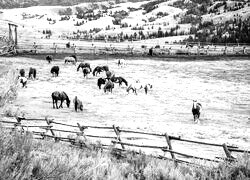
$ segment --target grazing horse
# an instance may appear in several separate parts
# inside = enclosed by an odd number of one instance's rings
[[[148,83],[146,84],[141,84],[139,80],[137,80],[134,84],[130,84],[128,88],[127,89],[128,94],[131,89],[132,89],[135,94],[137,95],[137,90],[139,90],[143,88],[144,88],[145,92],[145,94],[147,94],[149,89],[153,88],[152,87],[152,85]]]
[[[118,66],[121,67],[128,65],[127,64],[125,60],[126,59],[118,59]]]
[[[75,55],[71,55],[64,58],[64,60],[65,64],[69,62],[75,65],[76,65],[77,59]]]
[[[193,100],[192,112],[194,119],[195,122],[199,119],[201,110],[202,110],[202,105],[201,104],[196,101],[198,100]]]
[[[49,63],[53,60],[53,56],[52,55],[48,55],[47,54],[46,59],[48,62]]]
[[[97,81],[97,85],[99,88],[100,90],[101,88],[102,83],[104,85],[106,81],[104,78],[99,78]]]
[[[83,68],[83,73],[84,77],[88,78],[87,77],[87,75],[91,73],[90,72],[89,68]]]
[[[59,99],[61,101],[59,108],[61,107],[62,108],[63,108],[62,103],[63,105],[64,100],[66,100],[67,107],[71,106],[70,105],[70,101],[68,96],[64,91],[60,92],[58,91],[56,91],[51,94],[51,95],[53,103],[53,108],[55,108],[54,103],[56,104],[56,108],[58,109],[57,101],[58,103]]]
[[[25,70],[24,69],[20,69],[19,73],[21,77],[25,77]]]
[[[92,72],[92,70],[89,63],[82,63],[82,62],[78,65],[77,70],[78,72],[80,68],[84,69],[85,68],[89,68],[90,72]]]
[[[36,78],[36,73],[37,73],[35,68],[30,67],[29,72],[29,78],[37,79]]]
[[[51,68],[51,72],[54,77],[57,77],[59,73],[59,66],[54,66]]]
[[[112,93],[112,89],[114,88],[114,83],[112,81],[108,80],[105,85],[104,88],[104,92],[106,93],[108,91]]]
[[[119,86],[123,85],[121,84],[123,83],[127,86],[128,86],[128,82],[122,77],[121,76],[117,77],[116,78],[114,74],[111,78],[111,81],[115,83],[119,83]]]
[[[75,110],[77,112],[78,109],[82,111],[83,111],[83,106],[82,101],[80,101],[77,97],[76,95],[73,101]]]
[[[98,66],[94,68],[93,72],[93,76],[97,76],[97,72],[99,74],[104,71],[109,71],[109,67],[107,66]]]
[[[149,89],[152,89],[153,86],[151,84],[147,83],[148,84],[145,84],[143,88],[144,88],[145,92],[146,95]]]
[[[23,88],[26,87],[27,89],[27,78],[23,76],[20,76],[19,79],[20,79],[20,83],[21,83]]]

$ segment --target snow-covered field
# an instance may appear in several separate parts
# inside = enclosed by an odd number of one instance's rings
[[[233,144],[245,149],[250,149],[250,93],[250,78],[249,73],[250,61],[238,59],[239,60],[195,61],[183,62],[152,60],[141,60],[139,59],[129,60],[127,67],[118,68],[117,64],[117,60],[110,59],[96,60],[85,60],[90,63],[92,68],[98,65],[108,65],[113,72],[118,76],[122,76],[130,83],[137,79],[147,83],[153,83],[153,89],[146,95],[142,90],[136,95],[127,93],[124,84],[121,88],[116,84],[113,93],[105,93],[97,88],[97,78],[106,75],[102,74],[97,77],[90,76],[85,80],[82,73],[76,71],[76,66],[70,64],[66,65],[61,61],[56,61],[49,64],[43,60],[38,60],[26,58],[15,57],[13,58],[1,58],[0,62],[13,64],[15,68],[24,68],[27,74],[30,67],[36,67],[38,79],[28,81],[27,88],[20,88],[18,92],[18,98],[11,104],[9,104],[7,108],[23,113],[25,117],[43,118],[47,116],[57,121],[76,125],[77,121],[82,125],[107,126],[117,125],[122,129],[129,129],[149,132],[162,133],[166,132],[170,135],[181,136],[182,138],[198,140],[208,142]],[[84,108],[82,112],[75,112],[71,104],[71,108],[55,109],[52,108],[51,92],[56,91],[65,91],[69,96],[71,100],[76,96],[83,101]],[[223,148],[211,149],[191,144],[186,144],[173,142],[173,146],[174,150],[207,157],[224,156]],[[191,111],[193,98],[201,102],[203,109],[199,123],[194,123]],[[165,146],[166,144],[165,139],[144,136],[138,139],[134,138],[134,142],[138,143]],[[60,66],[60,72],[59,77],[52,77],[50,73],[50,68],[54,65]],[[104,132],[93,131],[90,129],[85,132],[92,134],[105,135]],[[114,132],[105,132],[106,135],[115,136]],[[150,152],[156,153],[156,151],[149,150]],[[122,134],[122,138],[126,136]]]

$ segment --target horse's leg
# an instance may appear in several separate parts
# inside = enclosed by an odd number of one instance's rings
[[[137,96],[137,92],[135,87],[134,92]]]
[[[56,101],[56,107],[58,110],[58,103],[57,105],[58,100],[54,100]]]
[[[62,103],[63,105],[63,101],[62,99],[59,107],[60,109],[60,107],[63,108]]]
[[[145,91],[145,93],[146,95],[148,91],[148,87],[146,86],[144,87]]]
[[[55,108],[54,103],[54,99],[52,99],[53,106],[53,110]]]

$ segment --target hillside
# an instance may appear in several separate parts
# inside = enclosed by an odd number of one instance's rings
[[[120,3],[122,1],[91,1],[91,3],[85,3],[89,0],[76,0],[72,1],[60,0],[48,0],[44,1],[34,0],[29,0],[36,5],[43,5],[24,8],[2,9],[0,15],[0,19],[5,20],[9,20],[19,25],[19,35],[22,34],[22,38],[28,38],[73,39],[80,40],[87,39],[91,40],[120,41],[132,40],[134,41],[161,38],[166,39],[166,43],[171,42],[187,41],[192,42],[196,41],[212,43],[250,43],[250,23],[249,19],[250,13],[250,1],[238,1],[186,0],[177,0],[133,1],[128,1]],[[0,1],[3,4],[14,2],[18,3],[19,1]],[[70,6],[62,6],[68,3],[66,2],[70,2]],[[55,6],[44,6],[50,3]],[[0,35],[5,33],[0,31]]]

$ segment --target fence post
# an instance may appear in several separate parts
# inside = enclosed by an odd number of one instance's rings
[[[121,142],[120,133],[119,127],[117,127],[114,125],[113,124],[113,128],[117,136],[117,140],[120,142]],[[121,145],[122,149],[125,149],[125,147],[122,143]]]
[[[23,117],[16,117],[17,123],[14,124],[14,126],[15,130],[19,123],[21,126],[21,120],[26,119]],[[23,132],[25,131],[22,125],[21,127],[21,131],[22,129],[21,133],[25,133]]]
[[[80,133],[77,134],[77,136],[82,136],[83,137],[86,142],[87,140],[87,139],[84,134],[84,130],[88,127],[81,126],[78,122],[77,125],[79,127]],[[87,147],[85,143],[80,139],[79,138],[80,148],[81,146],[82,148],[83,144]]]
[[[225,153],[227,157],[227,158],[231,160],[231,159],[235,159],[231,154],[231,153],[228,149],[225,143],[222,145]]]
[[[167,133],[165,133],[165,138],[169,147],[169,150],[173,151],[171,150],[173,150],[170,139]],[[177,165],[176,158],[175,159],[175,154],[172,152],[170,152],[171,156],[175,163],[175,165]]]
[[[51,130],[50,131],[52,135],[52,137],[53,135],[56,142],[60,140],[59,138],[55,137],[55,133],[54,132],[51,128],[50,126],[52,126],[51,123],[52,125],[53,121],[48,119],[49,118],[45,117],[45,120],[48,126],[49,126],[47,130]]]

